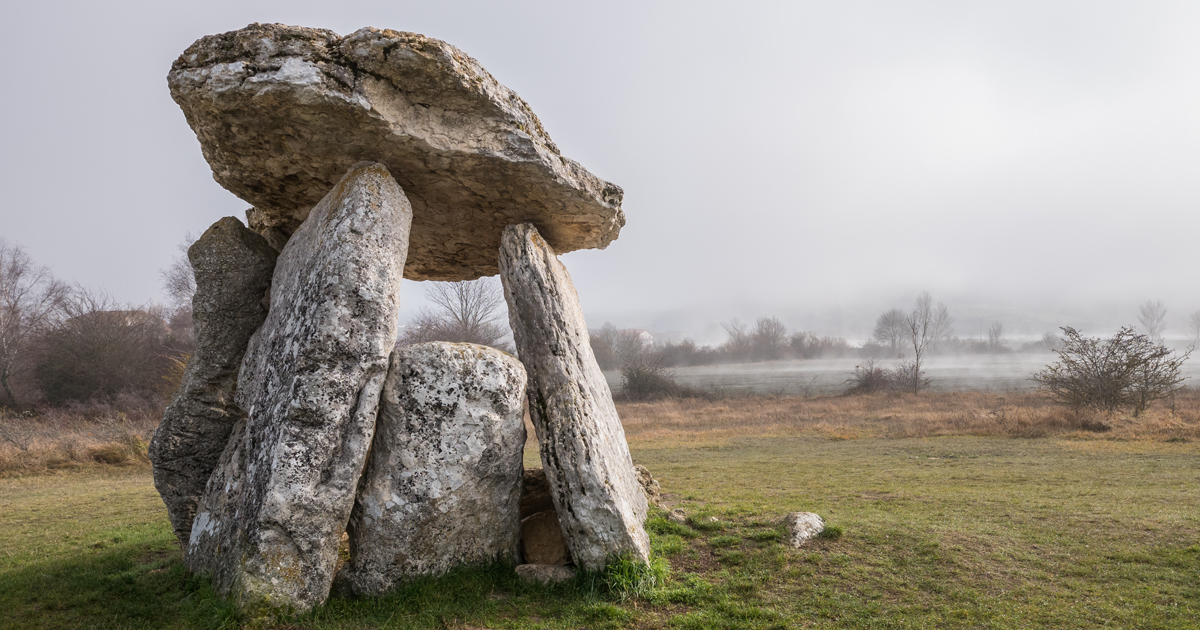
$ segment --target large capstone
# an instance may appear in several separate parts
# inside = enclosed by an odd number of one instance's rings
[[[505,225],[532,221],[558,252],[604,247],[617,237],[624,222],[621,188],[596,177],[559,152],[528,105],[469,56],[445,42],[412,33],[365,28],[342,38],[332,31],[274,24],[253,24],[241,30],[200,38],[177,59],[167,77],[171,92],[195,132],[217,182],[255,207],[252,229],[275,227],[289,234],[350,166],[364,159],[384,163],[409,196],[414,212],[406,275],[410,279],[463,280],[498,273],[495,256]]]
[[[404,194],[381,164],[360,164],[351,169],[313,210],[279,255],[271,289],[271,308],[265,323],[252,338],[241,366],[236,400],[248,415],[234,435],[208,485],[193,527],[185,562],[193,570],[211,573],[216,591],[230,595],[250,620],[268,619],[281,612],[305,610],[325,600],[332,582],[340,537],[348,519],[373,436],[379,402],[396,333],[399,291],[412,212]]]
[[[576,563],[587,569],[602,569],[614,555],[647,562],[650,544],[643,526],[647,513],[647,501],[638,482],[621,424],[607,384],[591,350],[588,331],[570,275],[533,225],[510,225],[504,232],[499,264],[517,351],[529,375],[530,416],[539,442],[542,461],[564,537]]]
[[[350,560],[338,574],[338,589],[361,595],[383,594],[408,577],[441,574],[458,565],[485,564],[499,560],[516,564],[520,532],[519,511],[525,438],[523,411],[526,374],[520,362],[502,351],[480,345],[432,342],[398,348],[392,356],[371,454],[349,524]]]
[[[206,484],[228,442],[232,427],[245,415],[234,401],[239,366],[250,338],[268,315],[263,301],[271,280],[277,254],[262,237],[245,227],[237,218],[226,217],[213,224],[187,251],[196,282],[193,306],[195,348],[189,358],[180,386],[151,441],[149,451],[156,487],[165,502],[174,533],[185,548],[188,542],[196,509]]]

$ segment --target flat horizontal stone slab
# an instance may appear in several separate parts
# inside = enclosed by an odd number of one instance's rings
[[[174,63],[168,77],[171,95],[184,111],[218,183],[255,207],[253,227],[261,232],[272,226],[290,234],[351,166],[366,159],[384,164],[406,193],[414,211],[405,278],[457,281],[495,274],[502,230],[509,224],[533,223],[557,253],[608,246],[624,224],[621,188],[596,177],[559,152],[526,102],[491,76],[477,61],[445,42],[412,33],[365,28],[345,37],[328,30],[272,24],[253,24],[241,30],[205,37],[192,44]]]

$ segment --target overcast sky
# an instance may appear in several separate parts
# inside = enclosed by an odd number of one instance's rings
[[[247,205],[214,183],[194,135],[167,91],[166,75],[171,63],[194,39],[260,21],[329,28],[345,35],[365,25],[413,31],[448,41],[470,54],[530,104],[564,154],[624,188],[627,225],[608,250],[565,254],[590,323],[684,331],[705,339],[722,319],[778,315],[792,328],[860,337],[881,308],[909,305],[919,290],[929,290],[957,315],[959,334],[974,334],[978,319],[1001,319],[1013,330],[1035,333],[1061,323],[1103,328],[1134,321],[1137,303],[1158,298],[1168,303],[1168,327],[1181,335],[1187,314],[1200,308],[1200,3],[1192,2],[687,2],[270,2],[253,0],[190,2],[50,2],[4,2],[0,108],[0,237],[21,245],[61,277],[135,303],[161,299],[159,274],[188,230],[197,235],[222,215],[242,216]],[[420,283],[404,287],[404,308],[410,312],[422,303]]]

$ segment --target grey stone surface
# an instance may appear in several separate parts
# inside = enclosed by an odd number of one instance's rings
[[[570,580],[575,578],[575,571],[569,567],[557,565],[529,564],[522,564],[515,568],[516,573],[523,579],[530,581],[535,581],[547,584],[551,584]]]
[[[365,159],[385,164],[410,198],[414,212],[406,277],[413,279],[464,280],[497,273],[496,256],[504,226],[529,221],[542,228],[544,237],[561,253],[583,248],[602,248],[616,238],[624,222],[621,188],[600,179],[560,153],[526,103],[490,75],[477,61],[445,42],[412,33],[365,28],[342,38],[332,31],[275,24],[253,24],[241,30],[200,38],[175,61],[167,79],[171,92],[196,134],[216,181],[257,209],[249,227],[261,232],[272,225],[290,234],[313,206],[354,163]]]
[[[795,512],[787,515],[783,521],[788,533],[788,542],[793,547],[798,548],[824,531],[825,526],[824,519],[815,513],[807,512]]]
[[[667,515],[667,519],[678,524],[687,524],[688,518],[686,513],[683,509],[677,508],[670,511]]]
[[[635,470],[637,474],[639,484],[643,491],[649,505],[658,506],[661,504],[662,496],[660,484],[651,474],[649,470],[644,466],[640,465],[636,465]]]
[[[591,350],[587,328],[571,278],[549,245],[532,225],[523,224],[506,227],[500,253],[500,270],[518,354],[529,375],[529,411],[539,442],[541,458],[564,535],[576,564],[586,569],[602,569],[613,556],[621,555],[647,562],[650,544],[643,526],[648,510],[645,494],[641,490],[611,393]]]
[[[443,573],[457,565],[489,563],[498,559],[516,563],[518,559],[520,524],[518,516],[526,435],[523,418],[526,373],[518,360],[500,350],[475,344],[432,342],[398,348],[392,356],[372,450],[349,524],[351,558],[338,574],[337,590],[363,595],[383,594],[405,578]]]
[[[564,538],[556,511],[548,510],[528,516],[521,521],[521,541],[523,561],[531,564],[564,565],[570,563],[571,557]]]
[[[229,439],[233,425],[245,415],[234,401],[239,366],[251,335],[259,328],[268,313],[261,300],[271,281],[277,253],[263,239],[231,216],[215,222],[187,251],[196,281],[193,308],[195,347],[188,361],[180,386],[153,437],[149,449],[155,484],[167,507],[172,527],[182,546],[188,543],[197,505]]]
[[[375,427],[378,404],[396,334],[398,299],[411,211],[402,191],[381,164],[360,164],[351,169],[318,205],[279,254],[271,288],[271,309],[263,325],[251,340],[241,366],[236,401],[248,416],[236,429],[200,504],[185,560],[191,570],[212,573],[215,590],[231,597],[250,621],[268,620],[283,611],[302,611],[325,600],[332,581],[339,539],[350,514]]]
[[[529,468],[524,470],[524,477],[522,485],[522,493],[520,505],[520,517],[523,521],[527,517],[536,513],[554,509],[554,506],[548,482],[543,468]]]

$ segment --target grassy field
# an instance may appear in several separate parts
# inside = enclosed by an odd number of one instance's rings
[[[671,401],[621,407],[635,458],[658,476],[671,507],[682,507],[693,516],[690,526],[675,525],[656,515],[648,524],[657,554],[671,565],[667,582],[634,598],[598,578],[550,588],[519,583],[504,567],[479,568],[412,584],[383,599],[336,600],[285,628],[1041,628],[1200,628],[1200,421],[1192,401],[1139,418],[1104,418],[1111,431],[1081,429],[1084,420],[1031,400],[975,398],[936,394],[914,398],[826,399],[749,399],[713,402]],[[237,620],[202,580],[184,572],[166,517],[144,464],[92,465],[0,478],[0,628],[232,628]],[[777,521],[789,511],[817,511],[844,534],[795,551],[782,545]]]

